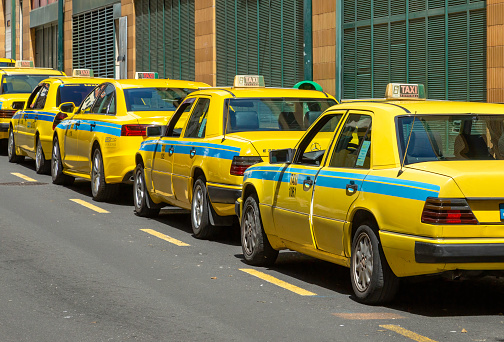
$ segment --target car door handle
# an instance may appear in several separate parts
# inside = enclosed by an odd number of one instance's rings
[[[190,151],[190,157],[194,157],[196,153],[196,149],[194,148],[193,147]]]
[[[97,124],[93,123],[91,124],[90,125],[90,131],[91,131],[97,126],[95,125]]]
[[[357,184],[351,183],[346,185],[346,189],[348,193],[352,194],[356,192],[357,192],[358,188]]]
[[[313,181],[312,179],[308,178],[303,181],[303,189],[304,191],[308,191],[312,186],[314,182]]]
[[[36,115],[35,117],[34,115],[34,120],[37,121],[38,119],[38,115]]]
[[[174,147],[172,146],[168,149],[168,153],[170,157],[174,152]]]

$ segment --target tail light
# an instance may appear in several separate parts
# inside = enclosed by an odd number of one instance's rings
[[[238,156],[234,156],[232,162],[230,170],[230,174],[232,175],[239,176],[243,176],[246,169],[251,166],[262,161],[261,157]]]
[[[0,110],[0,118],[12,118],[15,113],[17,110],[13,109],[15,110]]]
[[[426,201],[423,210],[421,220],[422,223],[437,224],[479,224],[467,202],[465,199],[457,199],[439,198],[429,197]]]
[[[55,117],[53,122],[52,129],[54,130],[59,123],[64,119],[68,117],[68,115],[64,113],[60,112]]]
[[[146,128],[153,125],[139,124],[133,124],[129,125],[122,125],[121,130],[121,136],[146,136]]]

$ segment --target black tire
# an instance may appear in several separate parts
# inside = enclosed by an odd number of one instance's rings
[[[263,228],[258,202],[259,203],[257,196],[253,194],[246,199],[243,205],[241,224],[241,241],[243,254],[246,262],[251,265],[258,266],[270,266],[276,261],[279,252],[272,247]]]
[[[378,229],[372,223],[363,223],[357,230],[353,238],[350,270],[352,287],[357,300],[362,303],[369,304],[382,304],[391,301],[397,292],[399,280],[391,270],[386,260],[378,235]]]
[[[35,165],[36,173],[41,174],[49,174],[51,165],[50,161],[45,159],[45,155],[43,151],[41,142],[39,138],[37,138],[36,147]]]
[[[194,184],[191,205],[191,223],[194,236],[199,239],[209,239],[214,235],[215,231],[214,227],[211,225],[209,215],[209,203],[206,185],[206,179],[201,175]]]
[[[111,200],[112,198],[116,197],[119,191],[119,184],[110,184],[106,183],[105,178],[103,163],[103,158],[99,147],[94,149],[92,156],[91,177],[91,183],[92,195],[94,200],[99,202]]]
[[[60,185],[70,185],[74,183],[75,178],[71,176],[67,175],[63,173],[63,167],[60,150],[59,142],[57,136],[53,140],[53,146],[51,156],[51,169],[52,183]]]
[[[9,131],[8,144],[7,151],[8,157],[8,161],[11,163],[19,163],[23,161],[24,160],[24,156],[17,155],[16,150],[16,146],[12,128]]]
[[[152,203],[150,196],[146,188],[145,182],[144,169],[143,165],[138,164],[135,170],[133,190],[134,205],[135,209],[135,214],[142,217],[154,217],[158,215],[160,211],[160,208],[149,208],[148,203]]]

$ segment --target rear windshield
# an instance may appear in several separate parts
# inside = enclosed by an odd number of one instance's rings
[[[2,94],[19,93],[31,93],[36,86],[42,81],[50,77],[54,77],[56,75],[5,75],[2,79]]]
[[[134,89],[125,89],[124,92],[126,103],[127,111],[174,111],[188,94],[196,90],[197,89],[177,88],[138,88]]]
[[[0,67],[14,67],[15,65],[15,63],[7,62],[0,62]]]
[[[305,131],[320,115],[324,111],[328,108],[336,104],[336,100],[330,99],[296,98],[241,98],[226,100],[225,113],[228,119],[226,133],[249,131]]]
[[[90,93],[90,91],[94,89],[97,84],[65,84],[58,87],[57,100],[57,106],[63,103],[69,102],[73,102],[76,107],[79,107],[84,98]]]
[[[399,117],[397,123],[398,143],[402,161],[406,150],[405,164],[442,160],[487,160],[504,159],[504,115],[486,115],[462,114],[460,115],[436,115],[422,116],[422,115]]]

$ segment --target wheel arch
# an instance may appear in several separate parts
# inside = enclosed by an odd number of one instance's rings
[[[361,224],[365,222],[370,222],[373,224],[372,229],[376,230],[377,236],[379,237],[378,231],[379,229],[378,222],[374,214],[370,211],[366,209],[362,208],[358,208],[352,215],[351,224],[351,228],[349,231],[350,234],[349,239],[349,244],[352,244],[355,233]]]

